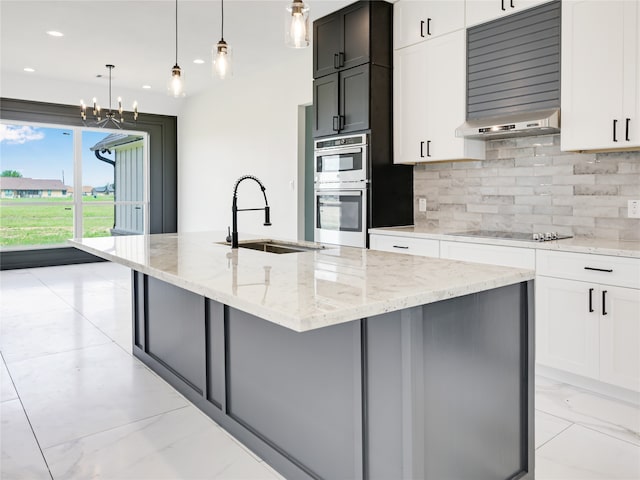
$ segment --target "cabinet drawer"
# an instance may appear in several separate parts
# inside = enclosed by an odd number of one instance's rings
[[[375,250],[432,257],[439,257],[439,240],[403,237],[399,236],[375,235],[370,235],[370,248]]]
[[[640,259],[599,255],[539,250],[537,254],[536,269],[536,274],[553,277],[571,279],[581,281],[634,288],[640,288]]]
[[[441,258],[446,258],[456,260],[473,262],[477,263],[498,265],[511,267],[531,269],[535,269],[535,250],[527,248],[498,246],[458,242],[442,241],[440,247]]]

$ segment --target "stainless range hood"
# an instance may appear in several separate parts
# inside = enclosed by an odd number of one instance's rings
[[[560,109],[553,109],[530,112],[525,112],[497,117],[469,120],[456,129],[456,137],[460,137],[482,139],[496,139],[512,137],[551,134],[560,132]]]

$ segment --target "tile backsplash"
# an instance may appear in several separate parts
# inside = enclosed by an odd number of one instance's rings
[[[486,161],[458,161],[415,165],[414,170],[414,219],[417,226],[437,227],[458,231],[474,229],[501,230],[525,232],[552,231],[578,236],[607,239],[640,240],[640,219],[627,218],[627,200],[640,199],[640,152],[592,153],[560,152],[560,135],[542,136],[495,140],[486,143]],[[427,212],[420,212],[418,208],[418,198],[427,198]]]

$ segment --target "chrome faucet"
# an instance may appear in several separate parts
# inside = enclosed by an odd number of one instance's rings
[[[270,208],[267,199],[264,186],[260,180],[254,176],[250,175],[244,175],[237,180],[234,187],[232,206],[232,226],[233,230],[227,238],[227,242],[231,242],[232,249],[238,249],[238,243],[237,212],[240,211],[250,211],[265,210],[265,217],[264,226],[271,226],[270,217]],[[265,207],[259,208],[238,209],[237,204],[237,192],[239,184],[245,179],[251,179],[258,183],[265,199]]]

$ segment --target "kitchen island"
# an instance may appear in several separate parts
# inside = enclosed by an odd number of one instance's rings
[[[440,480],[533,478],[533,271],[334,246],[284,255],[222,245],[223,233],[210,232],[82,239],[70,241],[75,247],[132,268],[133,324],[133,354],[287,478],[370,479],[422,478]]]

